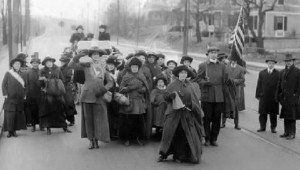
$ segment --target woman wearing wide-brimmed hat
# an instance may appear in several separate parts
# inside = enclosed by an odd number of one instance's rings
[[[48,56],[42,61],[42,65],[44,66],[41,70],[40,77],[41,85],[44,92],[43,95],[42,103],[41,118],[41,126],[47,128],[47,134],[50,135],[51,133],[51,128],[63,128],[64,131],[69,133],[71,132],[67,127],[66,119],[65,114],[65,106],[64,93],[60,93],[54,94],[53,91],[60,91],[62,87],[65,91],[63,84],[62,83],[64,80],[62,73],[60,69],[57,65],[54,64],[56,60],[53,58]],[[58,89],[58,84],[53,84],[52,86],[48,83],[56,81],[56,82],[60,81],[63,87],[60,86],[60,89]],[[51,87],[55,87],[51,93],[48,89]]]
[[[148,84],[144,75],[139,71],[142,67],[142,63],[139,59],[134,57],[131,60],[129,64],[128,63],[129,70],[124,76],[120,85],[120,93],[123,93],[128,96],[130,102],[129,106],[121,106],[119,111],[123,117],[121,119],[122,121],[120,129],[120,137],[125,141],[124,145],[129,146],[130,144],[130,140],[137,140],[138,144],[143,145],[143,139],[145,139],[146,133],[146,116],[147,102],[146,100],[149,95],[149,89]]]
[[[9,138],[13,136],[13,137],[17,137],[16,131],[19,130],[25,130],[26,128],[26,123],[24,111],[25,88],[25,85],[24,74],[21,73],[20,68],[21,68],[23,64],[23,60],[17,58],[10,60],[10,65],[11,69],[7,72],[6,73],[2,82],[2,92],[5,100],[4,103],[3,107],[4,113],[4,117],[3,132],[8,131],[8,133],[7,137]]]
[[[64,95],[65,103],[66,101],[65,109],[66,115],[66,119],[69,123],[69,126],[73,126],[75,123],[75,116],[77,113],[75,106],[75,96],[74,92],[75,86],[73,82],[72,81],[73,74],[73,70],[71,67],[67,66],[71,59],[68,55],[69,54],[62,54],[60,59],[58,60],[61,62],[61,66],[60,69],[64,78],[63,81],[66,90],[66,94]]]
[[[38,58],[32,58],[30,62],[30,65],[31,63],[32,67],[28,69],[26,76],[26,84],[27,82],[26,91],[26,112],[28,112],[31,116],[31,122],[30,122],[32,126],[32,132],[35,132],[36,130],[36,125],[39,124],[40,124],[40,114],[39,115],[40,108],[41,98],[42,100],[41,84],[39,80],[40,71],[39,66],[41,63],[40,59]],[[43,130],[43,127],[40,125],[40,130]]]
[[[80,101],[82,105],[81,134],[81,138],[88,138],[90,142],[89,149],[99,148],[98,141],[109,142],[110,140],[109,126],[108,122],[107,109],[107,105],[104,99],[104,95],[107,91],[113,87],[113,82],[112,78],[106,70],[106,52],[96,47],[89,50],[83,52],[77,55],[70,61],[69,66],[76,69],[83,70],[84,72],[84,83],[81,89]]]
[[[197,95],[200,93],[198,84],[186,80],[194,74],[191,71],[187,66],[182,65],[175,68],[173,72],[175,79],[167,88],[167,92],[164,99],[168,102],[168,107],[166,113],[166,120],[165,120],[162,138],[160,149],[160,156],[158,160],[160,162],[165,160],[169,155],[173,154],[173,159],[177,162],[184,162],[199,163],[201,157],[202,151],[202,145],[201,140],[204,135],[203,123],[202,122],[203,115],[200,104],[200,95]]]
[[[119,108],[118,103],[114,100],[111,101],[111,102],[107,104],[107,110],[109,123],[110,135],[112,139],[116,139],[118,137],[119,133]],[[117,56],[111,55],[110,55],[106,61],[107,66],[107,70],[108,72],[111,76],[114,82],[113,84],[114,84],[112,88],[109,90],[112,94],[112,98],[114,98],[114,94],[118,91],[119,84],[118,86],[117,81],[118,72],[117,67],[120,63]]]

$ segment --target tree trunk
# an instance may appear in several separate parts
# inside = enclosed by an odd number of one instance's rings
[[[26,46],[26,42],[29,40],[30,32],[30,2],[29,0],[25,0],[25,13],[24,32],[23,37],[24,37],[23,41],[25,47]]]
[[[1,8],[2,23],[2,41],[3,45],[6,45],[7,43],[7,14],[6,16],[4,9],[4,5],[2,10]]]
[[[200,20],[200,10],[199,12],[200,8],[200,0],[197,0],[196,4],[197,2],[196,11],[197,9],[196,16],[196,20],[195,18],[196,22],[196,35],[197,41],[198,43],[202,41],[201,37],[200,26],[200,22],[199,24]]]
[[[261,11],[259,11],[258,16],[259,17],[257,37],[256,39],[257,51],[259,54],[263,54],[265,52],[264,45],[263,35],[263,31],[262,28],[263,30],[264,17],[264,13]]]
[[[13,39],[12,44],[13,56],[17,56],[16,55],[18,52],[19,37],[20,23],[19,25],[20,15],[19,17],[20,9],[20,0],[13,0],[13,7],[12,24],[12,35]]]
[[[11,30],[13,29],[12,26],[12,0],[7,0],[7,4],[8,16],[8,40],[9,56],[9,60],[13,59],[13,55],[14,57],[13,52],[12,43],[13,39],[12,34],[13,31]]]

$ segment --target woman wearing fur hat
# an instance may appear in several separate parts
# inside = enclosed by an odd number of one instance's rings
[[[153,126],[156,127],[156,135],[157,137],[161,136],[162,129],[164,122],[165,117],[165,113],[167,106],[167,104],[164,99],[164,95],[166,91],[167,85],[167,80],[163,77],[157,77],[157,78],[154,83],[155,87],[152,91],[150,97],[151,102],[153,109]]]
[[[147,103],[146,101],[149,95],[149,89],[148,84],[144,75],[139,71],[143,63],[137,58],[133,58],[128,65],[129,66],[129,70],[123,78],[120,87],[120,93],[123,93],[127,95],[130,101],[130,106],[121,106],[119,111],[122,115],[122,121],[120,129],[121,140],[122,138],[125,142],[124,145],[129,146],[130,144],[130,140],[136,140],[139,145],[143,145],[143,140],[146,135],[146,115]]]
[[[41,70],[40,78],[41,82],[41,86],[44,92],[43,95],[42,103],[41,120],[41,124],[42,126],[47,128],[47,134],[50,135],[51,133],[51,128],[63,128],[64,131],[69,133],[72,131],[68,130],[66,121],[65,116],[65,103],[64,99],[63,94],[59,94],[55,95],[50,93],[47,89],[49,86],[49,82],[53,80],[60,80],[64,82],[62,73],[58,66],[54,64],[56,60],[55,59],[50,57],[46,57],[41,64],[45,66]]]
[[[109,126],[108,122],[107,109],[107,105],[103,97],[106,92],[113,87],[113,79],[106,70],[105,53],[104,51],[99,49],[94,48],[86,52],[83,52],[74,57],[72,61],[69,64],[69,66],[76,69],[83,70],[85,78],[84,84],[81,89],[80,103],[82,103],[81,136],[83,138],[88,138],[90,142],[89,149],[99,148],[98,140],[105,142],[109,142],[110,140]]]
[[[162,75],[166,78],[167,82],[167,84],[171,84],[169,83],[173,82],[173,71],[176,66],[177,68],[177,62],[173,60],[169,60],[167,63],[167,66],[168,68],[162,72]]]
[[[30,62],[30,64],[33,66],[27,71],[26,78],[26,84],[27,82],[26,91],[26,97],[27,95],[26,102],[26,112],[30,113],[31,117],[32,132],[35,132],[36,130],[36,125],[39,124],[40,124],[40,115],[39,114],[41,101],[42,97],[41,86],[39,79],[40,71],[39,66],[41,62],[40,59],[36,58],[33,58]],[[43,130],[43,127],[40,125],[40,130]]]
[[[165,99],[168,103],[167,110],[165,114],[166,116],[160,149],[160,156],[158,160],[160,162],[167,159],[168,155],[173,154],[173,159],[177,162],[184,162],[199,163],[202,152],[202,144],[201,140],[204,135],[203,122],[202,124],[203,115],[199,101],[200,101],[200,92],[198,84],[189,82],[187,78],[191,77],[193,74],[188,67],[182,65],[175,68],[173,72],[175,79],[167,88],[166,92]]]
[[[16,58],[12,60],[11,60],[10,64],[11,70],[10,70],[6,73],[2,82],[2,92],[5,100],[3,105],[4,115],[3,132],[8,131],[8,133],[7,137],[9,138],[13,136],[13,137],[17,137],[16,131],[19,130],[25,130],[26,128],[26,123],[24,111],[25,88],[25,83],[24,76],[20,71],[20,69],[23,64],[23,60]]]
[[[75,97],[74,90],[73,92],[74,86],[74,85],[72,81],[73,74],[73,70],[71,67],[67,66],[71,59],[67,54],[62,54],[62,55],[60,59],[61,65],[60,69],[64,78],[64,83],[63,81],[66,91],[66,95],[65,93],[64,97],[66,104],[65,113],[66,111],[66,120],[70,122],[69,126],[73,126],[75,123],[75,116],[77,113],[75,106],[75,100],[74,102]]]
[[[107,108],[108,118],[109,123],[110,135],[112,139],[116,139],[118,137],[119,125],[119,117],[118,108],[119,110],[118,104],[116,101],[112,100],[111,102],[107,104]],[[118,91],[118,89],[119,85],[116,82],[118,73],[117,66],[120,64],[116,56],[110,55],[106,61],[108,74],[109,73],[113,79],[114,83],[113,87],[109,90],[112,94],[112,98],[114,98],[114,93]]]

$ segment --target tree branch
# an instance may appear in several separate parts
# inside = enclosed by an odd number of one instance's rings
[[[273,0],[273,2],[270,8],[263,10],[263,14],[267,13],[266,12],[274,10],[274,8],[278,0]]]

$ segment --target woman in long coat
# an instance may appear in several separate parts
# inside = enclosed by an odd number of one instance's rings
[[[16,131],[19,130],[25,130],[26,128],[26,123],[24,109],[25,89],[25,85],[24,76],[20,71],[21,66],[23,65],[23,61],[19,59],[15,58],[15,59],[11,60],[10,64],[11,70],[10,70],[6,73],[2,82],[2,92],[5,99],[3,107],[4,111],[4,117],[3,132],[8,131],[8,133],[7,137],[9,138],[12,136],[17,137]]]
[[[166,112],[166,116],[160,150],[160,156],[158,160],[160,162],[167,159],[168,155],[173,154],[173,159],[177,162],[184,162],[199,163],[202,152],[202,145],[201,140],[204,135],[203,122],[202,124],[203,115],[200,104],[200,100],[199,91],[199,87],[196,83],[192,83],[187,79],[193,75],[192,71],[186,66],[182,65],[175,68],[173,72],[174,76],[176,77],[173,83],[168,86],[167,91],[165,98],[168,103],[168,107]]]
[[[123,78],[120,87],[120,93],[123,93],[127,95],[130,101],[130,106],[121,106],[119,111],[122,115],[122,121],[120,129],[121,137],[125,142],[124,144],[129,147],[130,143],[130,140],[135,139],[139,145],[143,145],[143,140],[146,135],[146,121],[147,114],[146,116],[147,103],[146,99],[149,94],[149,88],[145,76],[138,70],[142,67],[142,62],[138,59],[134,57],[130,62],[129,65],[130,70],[126,74]]]
[[[75,116],[77,113],[75,106],[75,95],[73,90],[75,85],[74,84],[72,81],[73,73],[73,69],[67,65],[69,64],[71,58],[68,57],[67,54],[63,54],[60,59],[61,65],[60,69],[64,78],[63,77],[64,82],[63,83],[65,87],[66,93],[64,96],[65,102],[66,102],[65,107],[66,116],[66,120],[70,122],[69,126],[73,126],[75,123]]]
[[[35,132],[36,130],[36,125],[41,123],[40,122],[40,117],[39,113],[41,105],[42,94],[41,89],[41,84],[39,80],[40,71],[39,66],[41,62],[40,63],[40,59],[36,58],[33,58],[31,61],[32,68],[28,69],[27,73],[26,74],[26,107],[27,105],[26,110],[31,114],[31,118],[32,132]],[[40,125],[40,130],[44,131],[43,130],[43,127]]]
[[[107,106],[103,98],[104,94],[111,88],[113,87],[113,81],[110,75],[106,72],[105,68],[106,64],[104,58],[105,51],[95,48],[94,48],[86,52],[81,53],[74,57],[72,61],[69,64],[70,67],[84,71],[85,82],[81,89],[80,101],[82,104],[81,134],[81,138],[88,138],[90,142],[89,149],[99,148],[98,140],[105,142],[109,142],[110,140],[109,126],[108,121],[107,110]]]
[[[41,69],[40,78],[41,82],[41,86],[44,90],[42,102],[42,107],[40,115],[41,117],[41,126],[47,128],[47,134],[50,135],[51,133],[51,128],[63,128],[64,131],[69,133],[71,132],[67,127],[65,112],[65,101],[62,93],[58,96],[51,94],[49,94],[46,90],[48,80],[49,81],[52,79],[59,79],[63,81],[63,77],[62,73],[59,68],[59,67],[54,64],[55,60],[56,59],[50,57],[46,57],[41,64],[45,67]]]
[[[107,110],[109,123],[109,127],[110,131],[111,139],[115,139],[118,137],[119,131],[119,108],[118,103],[114,100],[111,101],[111,102],[107,104]],[[110,55],[106,61],[107,67],[107,71],[110,75],[112,77],[113,83],[113,87],[109,90],[112,94],[112,98],[114,98],[114,93],[118,91],[119,87],[119,86],[116,81],[117,81],[117,77],[118,73],[117,66],[120,64],[118,60],[117,61],[117,56]]]

